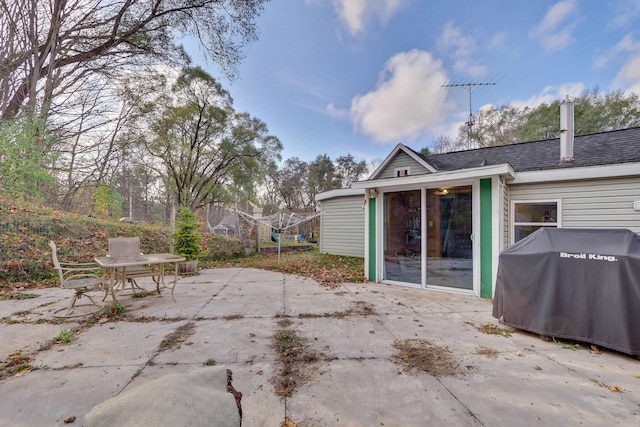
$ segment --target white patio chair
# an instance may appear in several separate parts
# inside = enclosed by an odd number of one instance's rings
[[[52,250],[52,255],[54,267],[58,272],[60,284],[61,288],[74,290],[75,293],[68,307],[57,310],[53,312],[53,316],[59,318],[79,317],[95,313],[105,307],[97,302],[86,292],[103,290],[103,279],[101,276],[102,269],[94,263],[65,263],[59,262],[57,255],[57,248],[54,242],[50,240],[49,245]],[[91,304],[80,304],[76,305],[77,300],[84,296],[91,300]],[[93,307],[89,310],[77,310],[81,307]]]

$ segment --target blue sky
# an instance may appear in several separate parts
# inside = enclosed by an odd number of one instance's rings
[[[233,83],[219,77],[234,99],[235,108],[259,118],[268,125],[270,133],[280,138],[284,146],[283,158],[296,157],[309,162],[322,153],[334,158],[351,153],[356,159],[370,162],[383,159],[399,141],[419,151],[441,135],[455,136],[457,127],[467,120],[469,112],[469,91],[461,88],[445,89],[444,84],[491,83],[496,85],[475,87],[471,97],[474,114],[484,105],[537,105],[567,96],[578,96],[583,90],[598,87],[605,93],[618,89],[640,93],[640,0],[481,0],[271,0],[258,20],[259,41],[248,46],[245,59],[239,68],[239,78]],[[193,60],[217,77],[218,71],[198,58],[197,51],[192,50]]]

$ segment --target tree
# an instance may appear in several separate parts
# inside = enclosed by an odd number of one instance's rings
[[[433,154],[428,146],[424,147],[419,151],[419,153],[420,155],[425,156],[425,157],[430,155]]]
[[[483,147],[512,144],[519,142],[518,137],[518,131],[522,125],[523,119],[521,111],[517,108],[510,105],[505,105],[498,108],[491,106],[481,108],[476,115],[474,123],[474,140],[477,146]]]
[[[360,162],[356,162],[353,156],[350,153],[345,156],[340,156],[336,158],[335,164],[336,176],[341,182],[342,189],[351,187],[352,182],[357,181],[364,176],[368,169],[366,161],[362,160]]]
[[[19,196],[28,196],[37,197],[42,196],[45,192],[42,184],[54,182],[54,178],[49,174],[49,169],[54,159],[54,155],[49,150],[40,148],[42,146],[49,146],[44,141],[51,138],[44,132],[44,124],[42,120],[30,116],[26,116],[8,121],[0,121],[0,189],[7,193]]]
[[[309,170],[309,164],[296,157],[293,157],[286,160],[281,169],[271,169],[270,178],[284,205],[289,211],[309,211],[314,202],[309,198],[308,184]]]
[[[0,113],[5,120],[15,117],[26,107],[46,117],[52,100],[89,74],[117,74],[139,68],[155,61],[164,61],[179,65],[187,64],[188,58],[177,41],[188,35],[196,37],[202,45],[207,56],[219,65],[231,77],[235,76],[236,66],[242,58],[242,48],[256,37],[255,19],[262,10],[265,0],[117,0],[106,2],[99,0],[42,1],[24,0],[0,0],[0,101]]]
[[[455,151],[462,147],[458,142],[449,136],[445,135],[441,135],[432,142],[433,152],[437,154],[445,153]],[[467,130],[465,124],[464,129],[466,135]],[[459,128],[462,129],[462,126]]]
[[[112,186],[103,184],[96,187],[93,195],[94,203],[94,208],[93,210],[96,215],[101,218],[114,218],[121,215],[122,209],[122,196],[114,190]]]
[[[334,164],[327,154],[318,155],[315,160],[309,163],[308,192],[309,190],[311,198],[321,192],[327,191],[340,188],[341,184],[340,179],[337,174],[336,169]]]
[[[268,134],[268,129],[263,122],[244,113],[235,113],[229,93],[212,77],[200,68],[185,68],[172,88],[172,95],[161,98],[156,108],[157,113],[148,124],[149,132],[139,135],[152,158],[147,164],[163,177],[168,193],[173,194],[178,205],[187,206],[193,210],[218,201],[233,200],[233,195],[229,193],[229,187],[242,188],[248,193],[253,193],[253,187],[259,181],[263,166],[272,158],[279,158],[282,147],[279,139]]]
[[[176,231],[171,236],[174,240],[174,247],[176,254],[183,257],[188,261],[197,259],[203,255],[202,247],[200,243],[201,237],[197,230],[199,226],[195,214],[188,208],[182,205],[178,210],[176,224]]]
[[[560,98],[548,103],[544,103],[536,107],[530,107],[518,108],[508,105],[497,108],[492,106],[481,108],[475,119],[474,132],[474,145],[481,147],[509,144],[521,142],[558,138],[560,134]],[[640,95],[633,93],[625,93],[621,91],[615,91],[603,96],[597,87],[591,90],[587,90],[573,100],[574,104],[574,130],[576,135],[582,135],[640,126]],[[463,139],[462,135],[466,135],[467,125],[460,125],[458,143]]]

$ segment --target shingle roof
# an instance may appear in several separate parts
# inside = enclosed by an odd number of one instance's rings
[[[420,156],[440,171],[450,171],[508,163],[517,171],[526,171],[581,167],[590,166],[640,162],[640,128],[626,129],[574,137],[574,162],[560,164],[560,138],[555,139],[484,148],[471,150]]]

